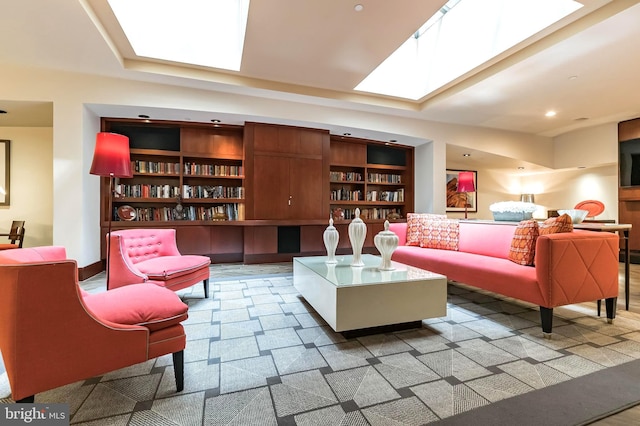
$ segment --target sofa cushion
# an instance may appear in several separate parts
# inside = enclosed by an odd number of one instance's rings
[[[460,222],[459,251],[507,259],[516,226],[514,222],[496,222],[482,223],[479,221]]]
[[[533,219],[520,221],[517,227],[516,227],[509,252],[508,259],[520,265],[532,266],[534,263],[536,240],[539,234],[539,229],[538,222]]]
[[[83,299],[86,306],[97,318],[119,324],[138,325],[146,327],[151,331],[155,331],[175,325],[187,319],[188,306],[182,302],[177,294],[172,291],[153,284],[132,284],[100,293],[85,295]]]
[[[541,224],[539,226],[539,235],[546,235],[555,233],[572,232],[573,230],[573,225],[571,217],[567,214],[564,214],[558,217],[553,217],[546,220]]]
[[[422,238],[420,241],[420,247],[447,250],[458,250],[459,236],[459,223],[457,220],[449,219],[443,219],[439,220],[433,219],[428,221],[423,227]]]
[[[429,220],[438,219],[447,219],[446,215],[426,213],[407,213],[407,230],[406,245],[415,246],[420,246],[423,234],[423,228]]]
[[[140,271],[148,276],[150,280],[166,280],[192,273],[196,270],[202,268],[206,268],[211,263],[210,258],[205,256],[191,255],[185,255],[183,256],[166,256],[148,259],[136,264],[136,266]]]

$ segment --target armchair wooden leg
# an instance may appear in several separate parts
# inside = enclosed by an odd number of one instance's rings
[[[203,280],[204,290],[204,297],[207,298],[209,297],[209,281],[210,280],[207,279]]]
[[[181,392],[184,388],[184,351],[181,351],[173,353],[173,362],[177,392]]]
[[[18,403],[34,403],[35,399],[35,395],[30,395],[32,396],[26,397],[16,401]]]

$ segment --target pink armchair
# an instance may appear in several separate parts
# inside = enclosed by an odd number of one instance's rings
[[[78,286],[76,261],[67,259],[64,247],[35,247],[0,251],[0,346],[14,401],[34,402],[35,394],[149,360],[172,352],[177,392],[183,389],[183,352],[187,342],[182,323],[187,317],[187,307],[174,292],[151,284],[136,284],[107,292],[88,294]]]
[[[209,265],[211,261],[208,257],[196,255],[181,255],[177,248],[175,229],[129,229],[112,232],[110,244],[109,289],[117,288],[128,284],[149,282],[175,291],[189,287],[203,280],[205,298],[208,298]]]

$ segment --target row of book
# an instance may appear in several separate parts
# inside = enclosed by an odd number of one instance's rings
[[[138,184],[133,185],[119,184],[115,186],[115,197],[151,198],[177,198],[180,194],[180,189],[178,186],[164,185]]]
[[[374,202],[378,201],[395,202],[404,202],[404,190],[403,188],[393,191],[368,191],[367,194],[366,200]]]
[[[368,173],[367,177],[369,182],[374,183],[386,183],[401,184],[401,175],[395,174]]]
[[[132,170],[136,173],[148,173],[169,174],[173,174],[178,175],[180,171],[180,163],[176,163],[156,162],[150,161],[132,160],[131,163]]]
[[[330,171],[330,180],[333,181],[357,182],[363,182],[363,177],[362,173],[354,172],[346,172]]]
[[[346,188],[342,188],[338,190],[332,190],[330,194],[330,200],[335,201],[356,201],[363,200],[363,195],[361,190],[350,190]]]
[[[185,162],[184,165],[184,174],[187,175],[214,176],[243,176],[243,170],[242,166],[236,165],[220,165],[200,164]]]
[[[210,198],[214,199],[221,198],[233,198],[240,199],[244,198],[244,188],[242,187],[209,186],[201,186],[183,185],[183,193],[182,195],[184,199],[195,198]]]
[[[387,219],[391,215],[401,215],[401,212],[399,208],[366,208],[360,210],[360,218],[364,220],[371,219],[369,220],[378,219]],[[348,209],[336,208],[331,210],[331,216],[336,220],[342,219],[346,220],[350,220],[355,218],[355,209]]]
[[[237,203],[227,203],[210,207],[196,206],[185,206],[181,212],[172,207],[140,207],[135,209],[134,221],[173,221],[186,220],[193,221],[197,220],[208,221],[237,220],[242,220],[243,212]],[[117,213],[117,208],[114,208],[113,217],[115,221],[121,220]]]

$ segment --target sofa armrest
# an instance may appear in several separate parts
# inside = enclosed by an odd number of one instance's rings
[[[539,236],[536,243],[535,264],[537,280],[545,303],[545,307],[551,308],[564,305],[608,298],[617,297],[619,290],[618,275],[619,261],[618,257],[619,249],[619,235],[607,232],[572,232],[546,235]]]
[[[398,222],[394,223],[390,223],[389,226],[389,230],[395,233],[398,237],[398,246],[406,245],[407,226],[407,222]]]

